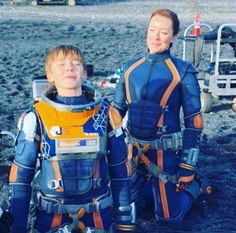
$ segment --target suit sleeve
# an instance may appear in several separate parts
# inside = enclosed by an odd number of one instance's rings
[[[199,150],[200,136],[203,128],[203,124],[202,115],[200,111],[201,110],[200,93],[200,89],[198,81],[196,75],[196,70],[190,65],[187,69],[184,79],[182,81],[182,104],[184,116],[184,125],[185,127],[183,135],[183,146],[182,157],[180,162],[180,166],[189,170],[195,170],[196,166],[197,166]]]
[[[27,112],[22,115],[18,123],[18,129],[19,129],[15,145],[15,156],[14,161],[11,167],[9,179],[10,189],[10,211],[13,217],[14,222],[11,228],[11,232],[18,233],[27,233],[27,222],[28,218],[31,195],[31,183],[34,176],[37,158],[39,145],[38,135],[39,133],[36,116],[34,112]]]
[[[121,121],[122,119],[118,111],[114,107],[110,107],[109,111],[110,125],[109,127],[110,129],[108,144],[108,151],[109,149],[108,157],[109,169],[111,180],[111,186],[113,198],[114,205],[114,215],[116,223],[129,224],[134,221],[132,213],[134,211],[131,205],[131,193],[130,189],[131,175],[131,168],[130,161],[127,156],[127,147],[125,141],[125,136],[121,127]]]
[[[114,98],[112,104],[119,112],[123,119],[125,115],[128,107],[126,101],[126,94],[125,85],[124,70],[122,70],[119,81],[116,87],[116,91],[114,95]]]

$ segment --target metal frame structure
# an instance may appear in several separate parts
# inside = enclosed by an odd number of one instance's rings
[[[203,112],[208,112],[211,108],[212,102],[211,98],[216,97],[222,100],[225,98],[224,102],[233,103],[233,108],[236,112],[236,70],[230,73],[224,73],[220,72],[220,69],[223,65],[228,63],[236,66],[236,57],[234,58],[227,57],[222,55],[222,44],[229,43],[236,43],[236,38],[222,38],[222,32],[225,27],[232,27],[236,30],[236,24],[232,23],[220,25],[217,31],[217,38],[213,40],[206,41],[206,43],[210,45],[210,63],[209,65],[213,66],[211,73],[205,73],[203,79],[199,77],[199,82],[202,93],[201,99],[202,101],[202,105],[209,105],[204,107]],[[183,40],[183,54],[182,56],[183,60],[186,60],[186,47],[188,42],[194,42],[196,37],[191,36],[190,33],[194,26],[193,23],[186,28],[182,37],[179,38]],[[212,31],[212,27],[209,25],[201,22],[200,26],[210,32]]]

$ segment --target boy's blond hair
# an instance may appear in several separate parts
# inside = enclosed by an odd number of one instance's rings
[[[77,60],[78,59],[81,63],[83,65],[84,69],[86,69],[85,60],[83,55],[81,51],[78,47],[71,45],[61,45],[51,50],[48,54],[45,61],[45,71],[47,76],[51,71],[51,66],[54,61],[59,59],[63,59],[67,57]]]

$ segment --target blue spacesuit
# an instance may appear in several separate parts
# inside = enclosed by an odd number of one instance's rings
[[[128,116],[127,127],[127,131],[128,153],[133,162],[132,187],[132,197],[136,204],[137,212],[150,200],[154,200],[155,204],[155,215],[158,221],[171,222],[181,222],[191,206],[194,198],[199,194],[199,184],[194,181],[194,176],[198,161],[199,147],[199,139],[203,127],[202,118],[200,111],[200,91],[196,75],[196,71],[192,65],[172,56],[169,49],[163,52],[154,54],[148,53],[143,57],[132,60],[124,66],[123,74],[118,84],[113,103],[113,105],[120,113],[124,117],[127,111]],[[182,131],[180,113],[181,107],[183,112],[184,129]]]
[[[86,84],[82,85],[83,95],[76,97],[62,97],[58,95],[55,89],[51,89],[42,96],[42,100],[35,103],[33,109],[24,113],[19,120],[18,125],[19,131],[16,142],[16,152],[9,179],[11,189],[10,210],[15,221],[10,232],[15,233],[26,233],[32,189],[31,185],[36,170],[40,171],[38,189],[36,196],[38,206],[34,231],[42,233],[49,232],[108,232],[110,227],[113,215],[115,222],[125,228],[134,221],[133,216],[134,207],[131,203],[129,188],[131,171],[121,126],[121,121],[117,112],[107,101],[101,99],[101,95],[91,87]]]

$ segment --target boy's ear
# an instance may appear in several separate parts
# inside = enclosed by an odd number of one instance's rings
[[[53,81],[53,79],[51,73],[48,72],[46,75],[47,78],[50,83],[54,82]]]

